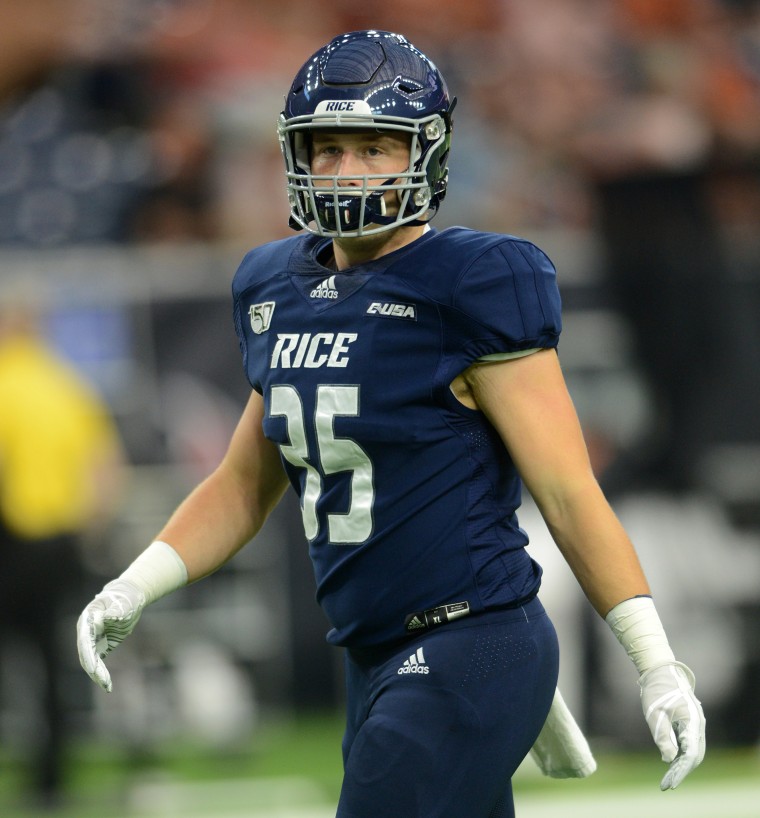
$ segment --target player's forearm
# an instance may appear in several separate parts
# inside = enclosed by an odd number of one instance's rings
[[[245,486],[221,466],[194,489],[175,511],[156,538],[173,546],[187,567],[188,582],[192,582],[213,572],[235,555],[260,529],[281,493],[269,500],[253,497],[245,490]]]
[[[590,481],[563,502],[553,503],[541,509],[548,527],[556,543],[594,608],[603,618],[615,605],[624,600],[651,592],[632,543],[595,481]]]

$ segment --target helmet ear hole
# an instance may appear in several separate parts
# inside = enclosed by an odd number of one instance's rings
[[[398,91],[411,97],[423,90],[423,86],[413,81],[401,79],[396,85]]]

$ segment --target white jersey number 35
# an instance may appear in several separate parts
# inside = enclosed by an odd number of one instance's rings
[[[323,477],[341,472],[351,472],[350,505],[346,513],[327,512],[328,540],[335,544],[355,545],[365,542],[372,534],[374,497],[373,466],[365,450],[354,439],[335,436],[334,417],[359,415],[359,387],[355,385],[318,385],[313,422],[318,451],[310,454],[306,429],[306,422],[301,396],[293,385],[276,385],[271,388],[270,415],[286,417],[289,444],[280,445],[281,454],[291,464],[306,471],[305,485],[301,500],[304,531],[308,540],[313,540],[319,534],[319,521],[316,507],[323,490]]]

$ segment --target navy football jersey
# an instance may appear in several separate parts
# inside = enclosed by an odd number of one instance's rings
[[[317,261],[330,240],[306,234],[267,244],[245,255],[233,282],[235,320],[248,380],[265,400],[264,433],[278,446],[288,478],[298,494],[317,583],[317,597],[332,626],[327,640],[341,646],[370,646],[404,638],[408,615],[448,603],[468,602],[471,612],[518,603],[536,594],[541,569],[526,553],[527,537],[517,523],[522,484],[503,443],[481,413],[462,406],[449,389],[455,377],[482,356],[557,345],[560,328],[560,301],[553,264],[535,245],[516,237],[453,228],[429,231],[414,242],[375,261],[337,273]]]

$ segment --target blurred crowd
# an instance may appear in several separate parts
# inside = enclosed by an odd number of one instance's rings
[[[398,30],[435,58],[458,99],[449,197],[436,222],[533,236],[547,230],[583,233],[597,239],[605,261],[605,295],[634,331],[637,354],[667,426],[646,476],[678,489],[693,481],[699,448],[759,437],[747,405],[760,405],[760,387],[750,386],[760,359],[760,338],[757,333],[760,201],[760,3],[754,0],[520,0],[386,2],[380,14],[350,1],[140,0],[127,4],[97,0],[30,0],[0,5],[0,248],[50,248],[108,243],[133,245],[202,242],[247,247],[289,234],[282,168],[274,126],[290,81],[304,60],[337,32],[372,27]],[[721,388],[728,400],[714,400]]]
[[[316,4],[302,0],[137,0],[128,4],[87,0],[32,0],[4,3],[0,11],[0,241],[45,246],[104,240],[230,239],[252,244],[284,233],[282,177],[273,125],[290,80],[306,56],[339,31],[376,27],[400,31],[435,58],[459,100],[452,170],[457,195],[447,206],[449,222],[468,219],[487,230],[551,226],[590,227],[598,222],[598,185],[635,174],[711,171],[708,194],[713,217],[745,231],[760,215],[756,170],[760,161],[760,9],[754,0],[501,0],[464,4],[448,0],[384,3],[381,14],[347,0]]]

